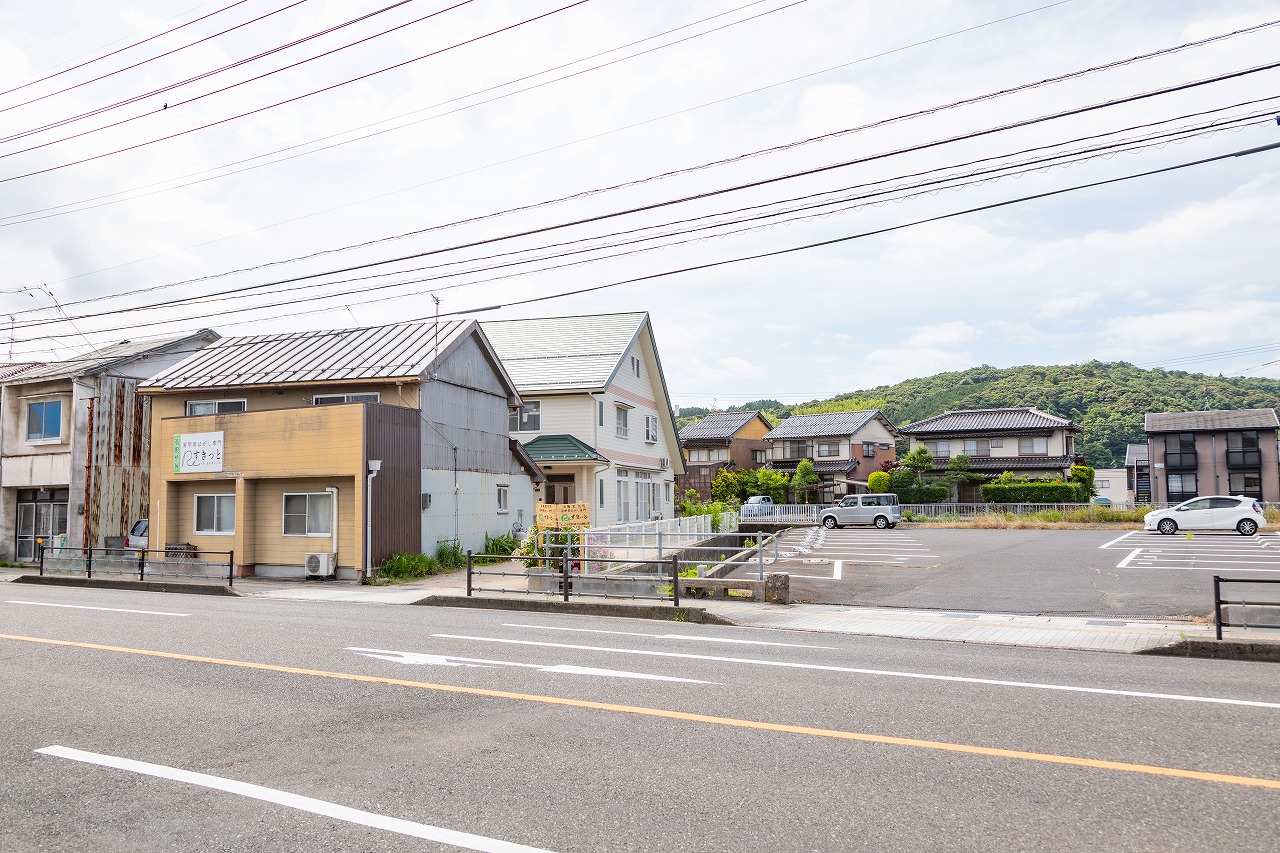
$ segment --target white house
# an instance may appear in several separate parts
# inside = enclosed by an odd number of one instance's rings
[[[685,472],[674,415],[647,312],[482,322],[483,328],[518,388],[524,406],[510,416],[510,434],[521,442],[546,475],[539,499],[547,503],[590,503],[593,526],[674,516],[675,477]]]

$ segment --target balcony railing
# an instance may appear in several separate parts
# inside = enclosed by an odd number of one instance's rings
[[[1245,450],[1235,451],[1229,450],[1227,453],[1227,464],[1231,467],[1260,467],[1261,463],[1259,450]]]
[[[1164,459],[1166,468],[1195,468],[1199,465],[1196,452],[1182,452],[1180,453],[1166,453]]]

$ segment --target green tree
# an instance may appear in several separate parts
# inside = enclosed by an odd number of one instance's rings
[[[816,472],[812,461],[808,459],[802,459],[798,464],[794,475],[791,480],[791,486],[796,495],[797,502],[810,503],[810,496],[814,486],[822,480]]]
[[[787,492],[791,485],[791,480],[785,473],[769,469],[759,469],[751,472],[753,476],[752,494],[771,496],[776,504],[785,502]]]
[[[901,466],[910,470],[915,473],[918,479],[922,480],[933,471],[934,459],[928,448],[923,445],[918,445],[904,457],[898,460]]]
[[[748,471],[734,470],[723,468],[716,473],[711,485],[711,496],[714,501],[739,502],[750,494],[750,487],[748,483]]]

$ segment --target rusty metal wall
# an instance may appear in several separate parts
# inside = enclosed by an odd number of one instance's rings
[[[373,481],[371,558],[375,566],[397,552],[418,553],[421,549],[421,417],[416,409],[384,404],[366,403],[365,408],[365,460],[378,459],[382,462],[381,470]]]
[[[149,516],[150,440],[150,399],[136,393],[138,380],[106,376],[97,376],[95,393],[90,403],[90,426],[85,494],[85,545],[103,548],[105,536],[125,536],[134,521]]]

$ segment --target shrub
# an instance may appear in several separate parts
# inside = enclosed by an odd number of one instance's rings
[[[395,582],[414,580],[437,574],[441,571],[441,564],[434,558],[421,554],[397,553],[382,563],[378,570],[380,576]]]
[[[983,501],[990,503],[1083,503],[1088,501],[1088,492],[1077,483],[1061,483],[1026,482],[1028,483],[992,483],[981,486]]]
[[[941,485],[927,485],[923,486],[911,486],[894,490],[902,504],[918,504],[937,503],[946,501],[950,494],[949,488]]]
[[[436,559],[442,567],[452,569],[463,568],[466,564],[466,557],[465,552],[457,541],[445,540],[437,543]]]
[[[868,488],[871,493],[884,493],[889,490],[891,482],[891,475],[885,471],[873,471],[868,476]]]

